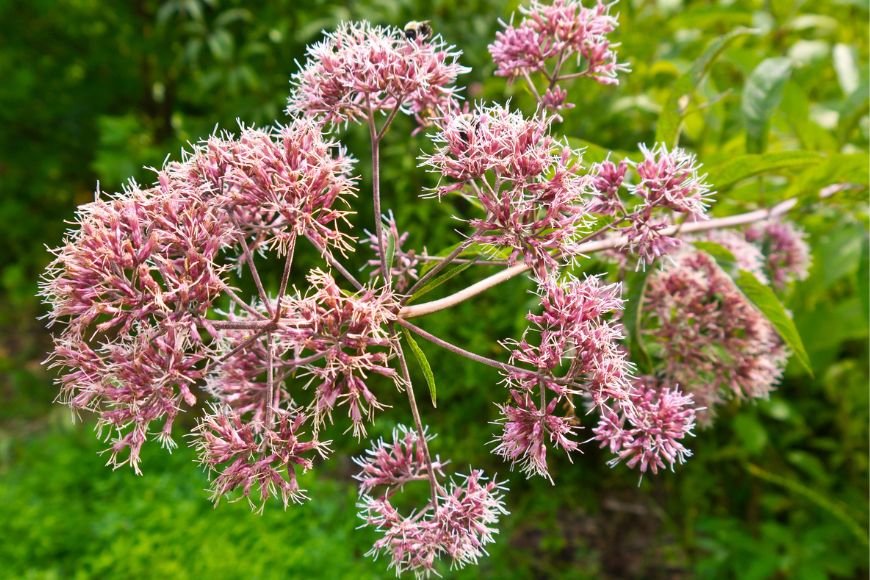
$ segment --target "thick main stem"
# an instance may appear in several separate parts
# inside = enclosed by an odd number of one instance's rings
[[[390,287],[392,278],[388,267],[386,253],[387,246],[384,234],[381,216],[382,216],[380,193],[379,164],[379,147],[380,139],[371,107],[369,107],[368,120],[372,153],[372,183],[373,205],[375,225],[375,230],[378,242],[378,251],[381,267],[381,273],[386,286]]]
[[[400,310],[399,316],[406,319],[422,316],[449,308],[504,282],[530,269],[525,263],[519,263],[484,279],[456,293],[440,299],[416,305],[406,306]],[[744,225],[783,215],[795,207],[799,201],[795,198],[790,198],[768,209],[763,209],[736,215],[699,222],[686,223],[669,227],[661,230],[661,234],[670,236],[680,233],[685,234]],[[578,245],[578,254],[588,254],[624,246],[628,241],[624,235],[612,238],[587,242]]]

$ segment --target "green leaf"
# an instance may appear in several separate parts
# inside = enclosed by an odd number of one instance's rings
[[[738,269],[735,258],[731,252],[719,244],[713,242],[695,241],[693,245],[713,258],[724,272],[730,276],[736,285],[756,308],[768,319],[804,369],[813,376],[810,360],[794,322],[772,289],[758,280],[754,274],[745,270]]]
[[[800,141],[801,149],[815,151],[833,151],[838,149],[837,142],[830,132],[826,130],[813,120],[811,113],[811,103],[803,85],[792,78],[786,83],[779,109],[784,120]],[[840,121],[844,120],[841,112]]]
[[[793,479],[784,477],[770,472],[750,463],[746,465],[747,469],[753,476],[779,486],[810,501],[823,510],[838,520],[864,545],[870,544],[866,530],[849,514],[849,510],[841,504],[830,499],[797,481]]]
[[[766,173],[794,169],[804,169],[818,164],[825,159],[821,154],[807,151],[784,151],[761,154],[749,154],[733,157],[723,162],[708,168],[708,180],[715,188],[722,190],[744,179]]]
[[[658,119],[656,135],[656,142],[673,146],[678,143],[681,126],[688,106],[689,99],[708,71],[710,67],[732,41],[742,36],[758,34],[757,30],[745,28],[736,28],[727,34],[718,38],[710,43],[704,52],[695,62],[690,70],[682,75],[675,83]]]
[[[740,440],[742,447],[751,455],[756,455],[762,452],[768,441],[768,435],[764,428],[757,418],[752,414],[745,413],[739,414],[734,418],[733,425],[734,432]]]
[[[569,137],[567,139],[570,146],[575,149],[583,150],[582,161],[587,165],[594,163],[599,163],[611,158],[618,160],[631,158],[631,154],[625,151],[611,150],[581,138]]]
[[[393,235],[389,228],[384,231],[387,241],[385,257],[387,272],[384,273],[384,277],[387,278],[391,277],[392,267],[395,255],[397,241]]]
[[[744,294],[765,316],[769,320],[785,343],[793,353],[797,360],[811,376],[813,373],[809,358],[797,329],[792,319],[771,288],[761,283],[752,273],[745,270],[739,270],[734,278],[735,283]]]
[[[446,257],[459,247],[463,242],[458,242],[445,248],[434,254],[428,254],[434,257]],[[437,260],[430,260],[423,264],[420,270],[420,276],[424,275],[441,262]]]
[[[736,267],[736,259],[731,251],[719,244],[714,242],[698,240],[691,243],[695,248],[711,256],[723,270],[730,275],[734,274]]]
[[[511,255],[511,248],[502,248],[500,249],[488,244],[472,243],[456,257],[465,258],[480,258],[486,260],[501,260],[506,259]],[[445,257],[449,255],[465,242],[458,242],[430,256]],[[437,260],[430,260],[425,263],[420,270],[420,276],[424,275],[441,262]]]
[[[783,57],[766,59],[759,64],[748,77],[743,91],[742,104],[742,110],[744,122],[746,129],[746,145],[748,153],[759,153],[764,151],[770,118],[781,100],[785,84],[791,73],[792,64],[790,59]]]
[[[866,83],[862,83],[856,91],[852,92],[845,101],[840,109],[837,130],[837,138],[840,144],[845,144],[848,140],[849,136],[854,129],[859,124],[861,119],[866,115],[870,106],[870,88]]]
[[[435,380],[430,364],[425,354],[419,346],[408,329],[402,328],[404,336],[422,371],[427,382],[433,407],[437,407],[437,392]],[[413,388],[409,384],[406,388]]]
[[[865,321],[870,317],[870,241],[865,234],[862,241],[861,255],[859,265],[857,277],[857,290],[863,313],[863,317]]]
[[[456,264],[449,267],[445,270],[426,283],[420,288],[408,299],[408,303],[415,301],[436,288],[459,274],[471,266],[474,262],[464,262],[466,263]]]
[[[641,336],[641,319],[643,298],[650,270],[644,270],[627,275],[625,281],[627,291],[623,321],[629,340],[629,350],[633,360],[644,374],[652,371],[652,363],[650,356],[643,343]]]
[[[798,197],[803,199],[803,203],[811,203],[817,201],[820,190],[830,185],[837,184],[853,184],[864,188],[868,187],[867,155],[863,153],[854,153],[852,154],[835,154],[828,157],[819,163],[806,169],[793,180],[783,193],[783,198]]]

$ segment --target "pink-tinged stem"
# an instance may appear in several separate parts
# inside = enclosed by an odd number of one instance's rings
[[[262,319],[258,320],[250,320],[228,321],[217,320],[209,321],[214,328],[222,330],[255,330],[268,329],[275,325],[275,321],[270,319]]]
[[[276,321],[280,316],[280,303],[287,289],[295,250],[296,237],[294,236],[289,245],[278,293],[276,301],[275,316]]]
[[[266,410],[265,424],[271,427],[274,410],[275,386],[274,379],[274,359],[272,333],[268,332],[266,341],[268,350],[267,367],[267,390],[268,396]]]
[[[397,323],[418,335],[426,340],[460,356],[479,363],[498,369],[507,373],[512,373],[538,374],[537,370],[524,368],[492,359],[464,349],[437,336],[403,319],[398,319]],[[559,384],[570,386],[575,385],[574,381],[568,378],[551,376],[548,379]]]
[[[253,308],[241,299],[229,285],[225,285],[223,290],[230,298],[230,299],[246,312],[251,315],[259,319],[263,318],[263,314]]]
[[[386,244],[381,217],[382,215],[380,193],[379,164],[379,144],[380,140],[371,106],[368,107],[368,121],[372,153],[372,183],[373,205],[375,225],[375,230],[378,241],[380,264],[381,262],[381,272],[384,282],[388,288],[391,284],[391,278],[386,259]]]
[[[417,290],[443,270],[471,245],[472,239],[468,238],[458,246],[438,264],[428,271],[411,286],[407,293],[410,298]]]
[[[412,385],[406,359],[402,348],[401,343],[397,342],[398,357],[406,385],[405,389],[407,394],[419,440],[419,444],[423,452],[427,470],[430,487],[431,497],[434,512],[437,516],[438,504],[438,484],[431,458],[426,437]]]
[[[539,103],[541,102],[541,98],[528,72],[523,70],[523,75],[525,80],[527,84],[534,96],[537,102]]]
[[[240,232],[240,239],[243,250],[244,258],[247,264],[258,291],[260,298],[263,302],[269,313],[272,314],[272,310],[258,271],[256,267],[252,253],[246,239],[244,231],[240,228],[234,215],[230,211],[230,215],[233,223]]]
[[[384,124],[380,130],[377,134],[377,139],[379,143],[383,138],[388,130],[396,116],[399,111],[399,106],[397,105],[389,114]]]
[[[406,319],[422,316],[449,308],[523,273],[529,269],[525,263],[519,263],[484,279],[456,293],[440,299],[416,305],[406,306],[400,310],[399,316]],[[768,209],[763,209],[736,215],[699,222],[686,223],[666,228],[660,232],[664,235],[685,234],[739,226],[761,221],[782,215],[794,208],[797,203],[797,198],[784,201]],[[627,239],[623,236],[613,238],[586,242],[577,246],[580,254],[589,254],[626,245]]]
[[[227,353],[221,356],[221,358],[216,362],[222,363],[229,359],[252,344],[268,331],[268,327],[256,331],[253,335],[247,338]]]
[[[306,236],[310,243],[314,246],[329,265],[336,270],[357,290],[362,290],[364,285],[341,264],[322,246],[312,236]]]
[[[586,69],[578,72],[561,75],[555,80],[562,81],[575,79],[583,77],[587,75],[589,71]]]

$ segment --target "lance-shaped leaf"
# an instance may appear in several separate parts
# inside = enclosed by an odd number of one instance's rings
[[[742,36],[759,33],[756,29],[738,28],[711,42],[705,51],[695,62],[690,70],[677,79],[658,119],[656,137],[656,143],[664,143],[670,147],[674,146],[678,143],[682,122],[685,116],[692,94],[698,86],[708,71],[710,67],[732,41]]]
[[[437,392],[435,380],[430,364],[425,354],[413,337],[411,333],[407,329],[403,328],[404,336],[422,371],[428,386],[433,407],[437,407]],[[413,388],[409,384],[407,388]]]
[[[785,84],[790,75],[792,64],[790,59],[781,57],[767,59],[761,62],[749,76],[743,91],[742,104],[742,110],[746,132],[746,148],[748,153],[759,153],[765,150],[770,117],[781,101]]]

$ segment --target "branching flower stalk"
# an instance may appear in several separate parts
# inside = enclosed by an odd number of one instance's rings
[[[400,312],[400,317],[405,319],[423,316],[453,307],[489,289],[497,286],[529,270],[528,264],[517,264],[489,276],[453,294],[440,299],[415,305],[405,306]],[[670,226],[662,230],[663,235],[689,234],[736,227],[774,220],[782,217],[795,207],[799,201],[795,198],[780,202],[768,209],[760,209],[740,214],[677,226]],[[601,240],[589,241],[578,245],[579,254],[586,255],[624,247],[628,241],[626,237],[615,237]]]
[[[133,184],[84,206],[42,280],[40,293],[50,308],[48,323],[57,329],[49,366],[58,369],[59,399],[77,412],[93,413],[109,448],[109,465],[141,471],[140,450],[150,438],[172,448],[178,414],[196,407],[204,412],[190,437],[211,477],[213,499],[246,500],[258,511],[274,496],[285,506],[308,499],[297,477],[331,454],[332,444],[321,436],[334,420],[360,440],[384,405],[384,389],[406,391],[413,428],[398,428],[357,460],[360,518],[381,534],[369,554],[386,556],[395,572],[428,576],[445,560],[456,568],[475,563],[485,554],[505,510],[504,485],[474,468],[456,475],[435,452],[413,388],[406,354],[410,350],[432,372],[415,341],[401,342],[401,331],[500,371],[501,387],[491,386],[496,432],[492,452],[527,475],[556,482],[553,469],[562,454],[570,461],[590,440],[611,451],[612,461],[644,473],[672,469],[692,456],[685,442],[697,424],[708,425],[722,400],[764,397],[778,383],[788,352],[776,331],[710,256],[694,248],[699,241],[721,245],[743,271],[780,289],[806,276],[810,258],[802,232],[780,219],[798,203],[794,199],[746,213],[710,219],[712,192],[695,156],[680,148],[640,146],[642,161],[610,160],[590,165],[554,130],[569,104],[564,82],[583,77],[611,86],[627,71],[608,36],[619,23],[603,3],[587,9],[576,0],[533,1],[516,26],[507,24],[490,48],[499,75],[525,81],[539,106],[531,115],[502,103],[460,103],[460,53],[420,22],[406,30],[346,22],[308,50],[308,60],[293,77],[286,125],[214,135],[159,171],[152,187]],[[399,114],[411,115],[432,146],[418,159],[437,181],[423,198],[467,198],[478,211],[464,220],[462,241],[435,256],[402,246],[410,238],[381,206],[381,143]],[[409,320],[448,309],[524,273],[533,281],[537,304],[521,337],[502,341],[506,361],[483,356],[425,330]],[[341,128],[351,124],[366,125],[370,140],[374,233],[362,243],[346,231],[358,191],[354,162],[340,143]],[[650,363],[640,375],[626,350],[624,272],[651,268],[635,339],[648,346]],[[501,269],[454,293],[426,303],[412,303],[444,278],[474,264]],[[429,502],[407,514],[395,507],[405,487],[424,480],[429,486]],[[371,251],[369,280],[355,276],[343,261],[357,247]],[[303,245],[323,261],[304,275],[304,291],[292,284]],[[595,253],[616,265],[579,278],[572,267]],[[271,257],[280,276],[273,295],[259,266]],[[578,431],[589,425],[592,438],[581,442]],[[534,75],[543,75],[547,88],[539,90]]]

